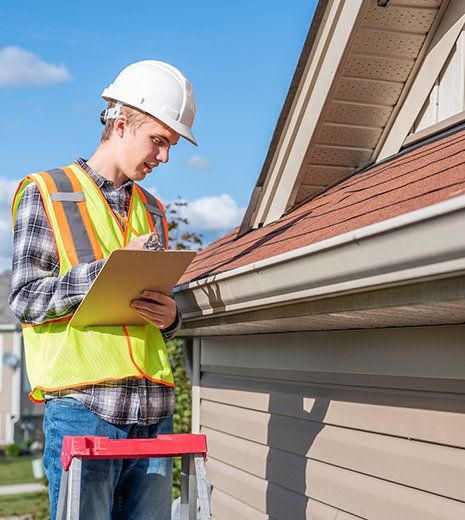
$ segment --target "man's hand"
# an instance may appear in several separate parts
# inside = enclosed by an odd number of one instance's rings
[[[149,237],[152,233],[147,233],[149,234],[142,235],[135,238],[124,247],[126,249],[143,249],[143,244],[147,241]]]
[[[170,326],[174,321],[177,315],[176,303],[172,298],[162,293],[154,291],[143,291],[142,295],[143,299],[133,300],[131,303],[131,307],[142,317],[148,322],[152,324],[159,329],[163,330]]]

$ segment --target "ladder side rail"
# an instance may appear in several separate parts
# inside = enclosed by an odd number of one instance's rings
[[[82,459],[75,457],[72,462],[69,470],[67,492],[66,520],[79,520],[80,516],[80,504],[81,486],[82,464]]]
[[[197,478],[197,490],[200,506],[200,520],[210,520],[211,516],[210,507],[210,483],[206,474],[204,460],[203,456],[195,455],[194,457],[196,480]]]
[[[68,493],[68,489],[69,471],[62,470],[59,493],[57,508],[56,520],[66,520],[66,514]]]
[[[184,454],[181,458],[181,497],[180,520],[197,520],[197,491],[195,467],[193,454]]]

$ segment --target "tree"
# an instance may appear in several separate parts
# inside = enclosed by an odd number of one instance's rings
[[[194,232],[186,231],[182,232],[182,227],[189,225],[189,220],[186,218],[181,216],[181,208],[187,207],[188,203],[184,201],[178,196],[178,199],[174,202],[170,202],[166,204],[166,214],[167,214],[170,243],[174,249],[181,250],[191,249],[196,250],[200,250],[202,246],[202,235]]]

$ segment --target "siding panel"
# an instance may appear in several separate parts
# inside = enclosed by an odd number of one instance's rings
[[[268,520],[269,516],[228,495],[220,490],[219,488],[213,488],[211,499],[212,505],[212,515],[219,520]]]
[[[344,387],[325,385],[316,386],[291,384],[284,382],[267,381],[263,382],[240,377],[205,374],[202,378],[201,398],[207,400],[244,408],[301,418],[317,420],[321,408],[325,408],[324,417],[320,420],[327,424],[379,433],[465,448],[465,397],[459,395],[397,391],[390,392],[377,389],[356,389],[348,386]]]
[[[202,432],[207,434],[209,449],[208,473],[214,487],[215,517],[221,520],[228,518],[268,518],[276,520],[295,518],[346,520],[437,520],[465,518],[465,384],[465,366],[456,366],[463,352],[464,326],[426,329],[358,331],[266,335],[235,338],[201,338],[201,391],[200,420]],[[295,379],[294,374],[307,374]]]
[[[389,519],[404,520],[456,520],[465,518],[465,504],[384,481],[318,462],[312,463],[311,478],[308,485],[314,495],[324,502],[330,502],[335,506],[349,511],[354,514],[374,520],[385,520]]]
[[[334,508],[316,500],[299,495],[279,486],[271,485],[272,491],[273,513],[272,517],[266,514],[267,508],[272,506],[268,502],[266,491],[267,484],[251,475],[240,472],[214,459],[210,458],[207,464],[214,488],[212,495],[212,510],[214,509],[220,514],[222,519],[237,518],[243,518],[242,514],[248,514],[250,519],[272,518],[276,520],[285,520],[301,518],[301,512],[306,511],[306,517],[315,520],[359,520],[364,518]],[[229,516],[235,507],[239,516]],[[248,508],[243,507],[246,501]]]
[[[337,508],[358,516],[375,520],[399,519],[406,520],[457,520],[465,517],[465,504],[356,473],[312,460],[307,486],[311,498],[315,497],[319,502],[331,502]],[[272,517],[278,520],[287,520],[291,518],[301,518],[302,511],[309,511],[309,499],[304,495],[295,493],[274,484],[268,484],[263,480],[214,459],[209,459],[208,470],[213,485],[229,495],[264,513],[273,510]]]
[[[324,427],[308,449],[306,458],[338,466],[381,479],[395,482],[431,493],[448,496],[465,502],[465,451],[446,447],[370,434],[362,432],[331,427]],[[283,451],[280,446],[266,446],[205,428],[201,431],[207,434],[210,456],[234,467],[298,492],[302,490],[301,473],[295,471],[302,463],[302,457],[294,452]],[[311,465],[307,460],[305,471],[307,478],[311,478]],[[290,438],[294,440],[291,433]]]

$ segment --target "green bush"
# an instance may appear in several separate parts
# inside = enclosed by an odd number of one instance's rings
[[[186,372],[184,365],[182,341],[175,339],[167,342],[167,349],[173,372],[175,387],[176,408],[174,415],[174,433],[190,433],[191,429],[191,385]],[[177,457],[174,461],[173,488],[173,499],[181,495],[180,494],[181,459]]]
[[[4,452],[7,457],[15,457],[19,456],[21,449],[18,443],[11,443],[6,447]]]

